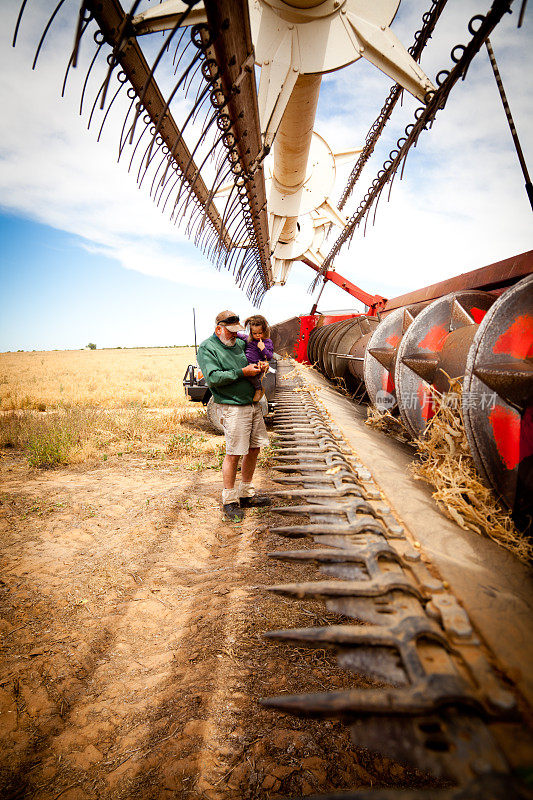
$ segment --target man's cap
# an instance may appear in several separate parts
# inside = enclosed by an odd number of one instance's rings
[[[245,330],[245,327],[240,322],[239,316],[229,310],[225,310],[216,315],[216,325],[224,325],[230,332],[235,333]]]

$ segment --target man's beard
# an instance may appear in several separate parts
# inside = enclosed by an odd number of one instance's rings
[[[233,335],[223,329],[220,338],[221,342],[227,347],[232,347],[235,343],[237,338],[236,335]],[[231,337],[229,339],[226,337]]]

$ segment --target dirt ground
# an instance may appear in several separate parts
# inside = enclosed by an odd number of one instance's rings
[[[250,509],[243,524],[231,526],[222,521],[219,505],[220,470],[191,471],[135,452],[95,463],[48,470],[30,470],[21,455],[5,453],[0,460],[1,477],[0,512],[2,566],[0,620],[3,648],[0,688],[0,786],[3,798],[82,800],[97,798],[207,798],[211,800],[293,797],[363,786],[403,784],[406,775],[400,767],[351,747],[348,729],[341,722],[301,720],[262,708],[257,699],[271,695],[347,687],[361,680],[337,667],[333,656],[323,651],[308,651],[266,641],[261,634],[277,628],[312,625],[338,620],[319,603],[295,602],[266,592],[265,585],[317,576],[313,567],[295,567],[266,558],[269,550],[294,548],[294,543],[268,532],[270,513]],[[273,487],[265,469],[258,471],[258,486]]]

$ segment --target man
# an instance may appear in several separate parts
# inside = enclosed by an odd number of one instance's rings
[[[232,521],[242,521],[245,507],[270,505],[270,498],[256,494],[252,481],[260,448],[268,444],[268,437],[259,403],[253,403],[254,387],[250,379],[268,370],[268,362],[248,364],[245,352],[246,342],[237,337],[238,332],[244,330],[237,315],[226,309],[216,316],[214,334],[200,344],[197,356],[199,366],[212,393],[218,415],[225,432],[226,452],[222,468],[223,484],[222,503],[225,516]],[[242,455],[241,482],[235,486],[239,460]]]

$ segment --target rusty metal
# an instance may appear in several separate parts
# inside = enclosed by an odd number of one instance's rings
[[[363,365],[365,351],[369,340],[379,321],[376,317],[368,317],[364,315],[356,315],[350,319],[344,319],[332,324],[315,328],[309,337],[307,354],[309,362],[317,366],[319,370],[329,378],[336,381],[355,397],[362,398],[365,392]]]
[[[442,394],[450,390],[450,379],[462,378],[465,374],[467,355],[478,325],[494,301],[490,294],[483,292],[457,292],[436,300],[419,313],[404,335],[399,345],[394,378],[400,416],[408,432],[415,438],[422,435],[427,424],[433,415],[438,401],[438,393]]]
[[[273,341],[274,351],[281,356],[290,357],[295,356],[295,345],[300,334],[301,322],[301,317],[293,317],[271,327],[271,337]]]
[[[382,411],[388,411],[392,413],[397,410],[397,400],[394,379],[398,349],[401,339],[418,313],[425,306],[408,306],[396,310],[388,314],[379,324],[370,338],[365,352],[363,368],[365,385],[370,401]]]
[[[265,706],[301,716],[340,716],[349,726],[354,744],[398,760],[455,783],[456,787],[443,790],[442,798],[509,797],[509,787],[516,786],[515,797],[528,797],[528,788],[513,771],[517,760],[527,763],[533,744],[518,710],[518,699],[492,667],[492,658],[482,646],[466,612],[408,537],[381,497],[368,471],[362,466],[316,398],[297,376],[280,382],[275,415],[278,449],[278,471],[291,476],[276,478],[285,485],[277,494],[285,500],[296,500],[296,504],[272,508],[273,514],[309,516],[309,524],[269,528],[283,536],[312,539],[318,548],[272,552],[269,556],[291,564],[314,563],[326,579],[272,586],[271,591],[295,598],[323,599],[328,610],[346,617],[344,624],[269,632],[266,637],[298,646],[332,649],[341,667],[385,686],[269,698],[262,701]],[[375,790],[372,797],[439,797],[439,793]],[[280,364],[280,375],[289,375],[289,364]],[[519,755],[513,751],[518,740],[524,748]],[[364,797],[367,793],[355,792],[352,797]]]
[[[533,398],[533,274],[511,288],[496,301],[480,325],[468,356],[463,391],[463,415],[467,437],[477,469],[494,490],[516,514],[517,519],[523,526],[533,514]]]

